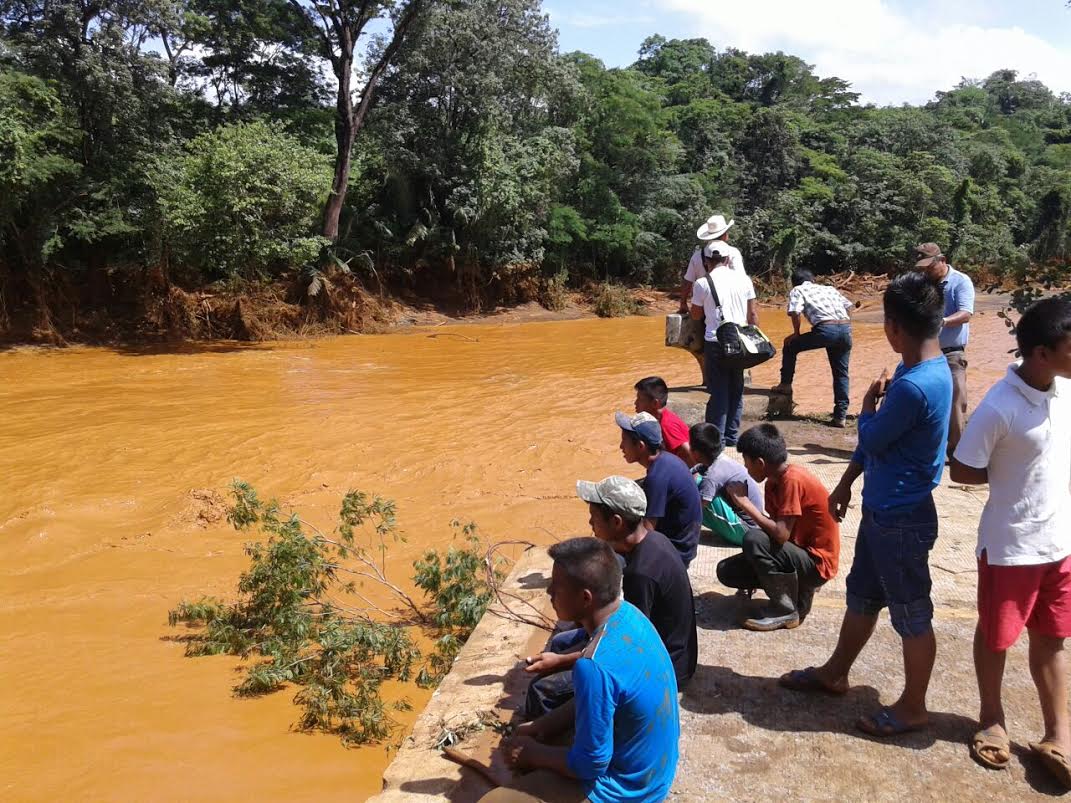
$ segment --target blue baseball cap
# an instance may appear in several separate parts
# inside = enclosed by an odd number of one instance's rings
[[[660,446],[662,442],[662,433],[660,424],[657,419],[649,413],[643,412],[630,416],[618,411],[615,416],[616,424],[624,430],[632,432],[641,440],[650,446]]]

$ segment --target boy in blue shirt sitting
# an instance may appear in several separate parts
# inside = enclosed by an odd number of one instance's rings
[[[846,582],[846,610],[835,651],[823,666],[791,671],[781,678],[781,685],[800,691],[847,692],[850,669],[872,634],[881,609],[888,606],[892,625],[903,641],[905,688],[896,703],[860,720],[857,727],[873,736],[886,737],[920,729],[928,723],[926,696],[936,654],[936,643],[931,624],[933,611],[928,555],[938,535],[938,521],[931,490],[939,484],[944,463],[952,396],[952,377],[938,340],[944,310],[941,286],[922,274],[911,271],[892,280],[884,295],[885,331],[889,344],[903,358],[890,381],[885,371],[867,390],[858,421],[858,446],[838,486],[829,496],[830,512],[841,521],[851,500],[851,484],[863,474],[862,515],[852,567]]]
[[[548,551],[554,562],[548,593],[558,618],[577,622],[593,637],[573,667],[574,700],[532,722],[521,725],[505,746],[506,761],[515,768],[536,770],[507,787],[494,790],[483,798],[483,802],[526,801],[659,801],[668,796],[678,761],[679,713],[674,668],[667,651],[653,625],[637,608],[620,598],[622,575],[618,560],[609,544],[593,538],[573,538],[552,546]],[[571,746],[556,746],[548,742],[572,729],[576,730]]]

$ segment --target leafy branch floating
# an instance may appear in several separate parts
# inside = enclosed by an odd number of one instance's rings
[[[225,602],[208,597],[182,602],[169,614],[169,623],[198,629],[186,642],[187,656],[230,654],[251,661],[235,691],[238,696],[263,695],[293,684],[299,687],[294,701],[303,709],[296,728],[338,733],[345,743],[355,745],[386,740],[396,734],[399,726],[391,713],[411,708],[404,698],[388,706],[381,697],[381,685],[387,680],[411,681],[427,687],[438,684],[497,593],[506,561],[481,543],[475,524],[451,523],[463,545],[451,545],[445,553],[430,549],[414,565],[413,582],[425,595],[420,603],[389,578],[386,563],[390,543],[403,540],[397,529],[395,504],[390,500],[350,490],[343,498],[335,530],[329,536],[294,513],[283,515],[277,501],[263,502],[250,484],[235,480],[227,519],[238,531],[257,530],[264,538],[245,545],[251,563],[239,578],[237,601]],[[435,649],[424,657],[414,639],[414,630],[434,638]],[[369,581],[393,602],[377,605],[363,590]]]

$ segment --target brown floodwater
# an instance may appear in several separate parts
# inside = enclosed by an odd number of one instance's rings
[[[341,495],[352,487],[395,498],[408,542],[392,549],[391,568],[400,580],[423,549],[449,543],[451,519],[474,520],[489,538],[546,541],[587,532],[585,506],[574,498],[575,479],[640,473],[622,463],[612,411],[631,409],[635,379],[659,373],[673,386],[694,383],[698,370],[689,354],[662,347],[662,317],[649,318],[448,326],[406,333],[251,346],[215,345],[166,351],[83,348],[60,350],[17,349],[0,354],[0,791],[6,800],[100,799],[105,800],[361,800],[377,790],[389,755],[381,746],[346,750],[335,736],[292,733],[297,712],[287,691],[252,701],[233,698],[236,661],[227,657],[187,659],[167,624],[167,610],[181,599],[208,593],[228,597],[243,566],[242,541],[208,500],[239,476],[316,522],[330,527]],[[992,311],[975,319],[970,381],[976,396],[1004,370],[1010,341]],[[859,322],[855,330],[853,407],[880,368],[896,364],[877,324]],[[801,356],[796,390],[801,409],[826,413],[831,407],[829,370],[823,353]],[[783,312],[764,310],[763,328],[779,343],[789,328]],[[425,691],[394,688],[416,706],[401,722],[410,723],[427,698]],[[776,360],[753,372],[756,386],[777,382]]]

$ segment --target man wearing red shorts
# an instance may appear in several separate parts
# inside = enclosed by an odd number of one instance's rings
[[[978,623],[973,650],[980,697],[980,729],[972,740],[971,751],[976,760],[993,769],[1005,768],[1010,760],[1010,744],[1000,695],[1007,651],[1025,628],[1029,635],[1029,667],[1039,695],[1045,730],[1042,740],[1029,746],[1065,788],[1071,789],[1071,721],[1068,714],[1067,673],[1063,649],[1065,637],[1071,636],[1071,461],[1071,351],[1071,301],[1053,298],[1038,302],[1025,313],[1015,329],[1022,361],[1009,367],[1006,377],[993,386],[972,416],[955,451],[950,471],[953,482],[990,485],[990,496],[980,519],[978,539]]]

